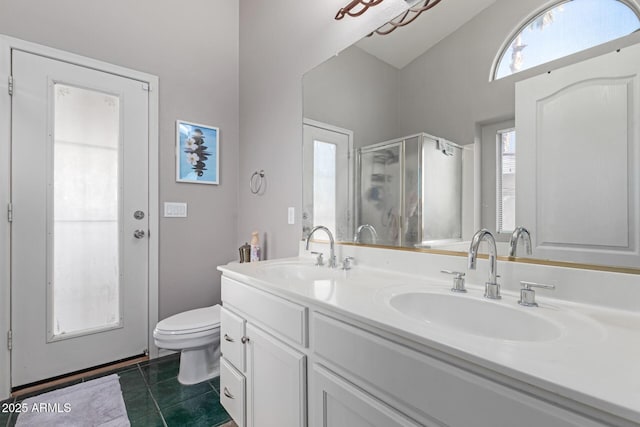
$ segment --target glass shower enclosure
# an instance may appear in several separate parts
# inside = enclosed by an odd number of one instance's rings
[[[462,240],[462,150],[460,146],[444,139],[421,133],[359,148],[357,155],[358,167],[355,229],[362,225],[368,224],[376,230],[375,242],[371,233],[363,232],[360,238],[360,243],[373,243],[386,246],[419,247],[432,247],[445,243]]]

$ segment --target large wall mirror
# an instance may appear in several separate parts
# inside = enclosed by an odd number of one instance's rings
[[[446,0],[391,35],[367,37],[308,72],[303,78],[304,110],[303,238],[316,224],[330,227],[337,241],[460,254],[468,250],[470,239],[479,228],[489,229],[498,240],[499,254],[515,261],[569,263],[589,268],[611,268],[634,272],[640,267],[640,43],[638,5],[632,0],[572,0],[560,2],[537,0],[479,0],[472,2]],[[514,257],[509,241],[517,228],[526,227],[531,237],[531,255],[520,238]]]

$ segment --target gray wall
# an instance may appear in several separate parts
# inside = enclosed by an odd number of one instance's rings
[[[304,98],[303,113],[305,117],[354,131],[354,146],[358,147],[388,140],[400,136],[398,129],[398,107],[397,103],[398,77],[398,69],[384,62],[353,45],[344,51],[305,74],[303,81],[303,92]]]
[[[338,9],[345,5],[345,0],[302,1],[298,0],[241,0],[240,5],[240,112],[241,130],[238,244],[247,240],[254,229],[266,234],[266,253],[269,258],[291,256],[297,253],[301,232],[300,214],[302,202],[301,162],[302,158],[302,77],[304,73],[347,47],[400,12],[404,2],[388,1],[374,7],[358,18],[347,18],[339,22],[333,19]],[[249,177],[256,169],[265,169],[268,185],[267,190],[263,196],[252,195],[248,188]],[[289,206],[296,208],[296,225],[287,225],[287,210]]]
[[[238,39],[238,2],[225,0],[188,0],[170,6],[149,0],[130,1],[86,2],[75,0],[47,1],[0,0],[0,33],[160,76],[159,152],[160,156],[160,202],[169,201],[188,202],[189,217],[185,219],[160,219],[160,271],[159,314],[160,318],[188,309],[210,305],[220,300],[220,279],[215,267],[235,258],[236,248],[238,142],[239,138],[238,105],[239,52]],[[180,119],[217,126],[221,128],[220,153],[220,186],[175,183],[175,119]]]

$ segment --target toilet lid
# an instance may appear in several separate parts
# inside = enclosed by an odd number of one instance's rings
[[[194,333],[216,328],[220,323],[220,305],[191,310],[171,316],[159,322],[156,327],[157,331],[168,333]]]

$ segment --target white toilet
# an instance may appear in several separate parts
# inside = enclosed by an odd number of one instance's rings
[[[220,304],[209,307],[191,310],[174,315],[158,322],[153,334],[156,347],[170,350],[181,351],[178,381],[182,384],[188,385],[197,383],[219,376],[220,346]]]

